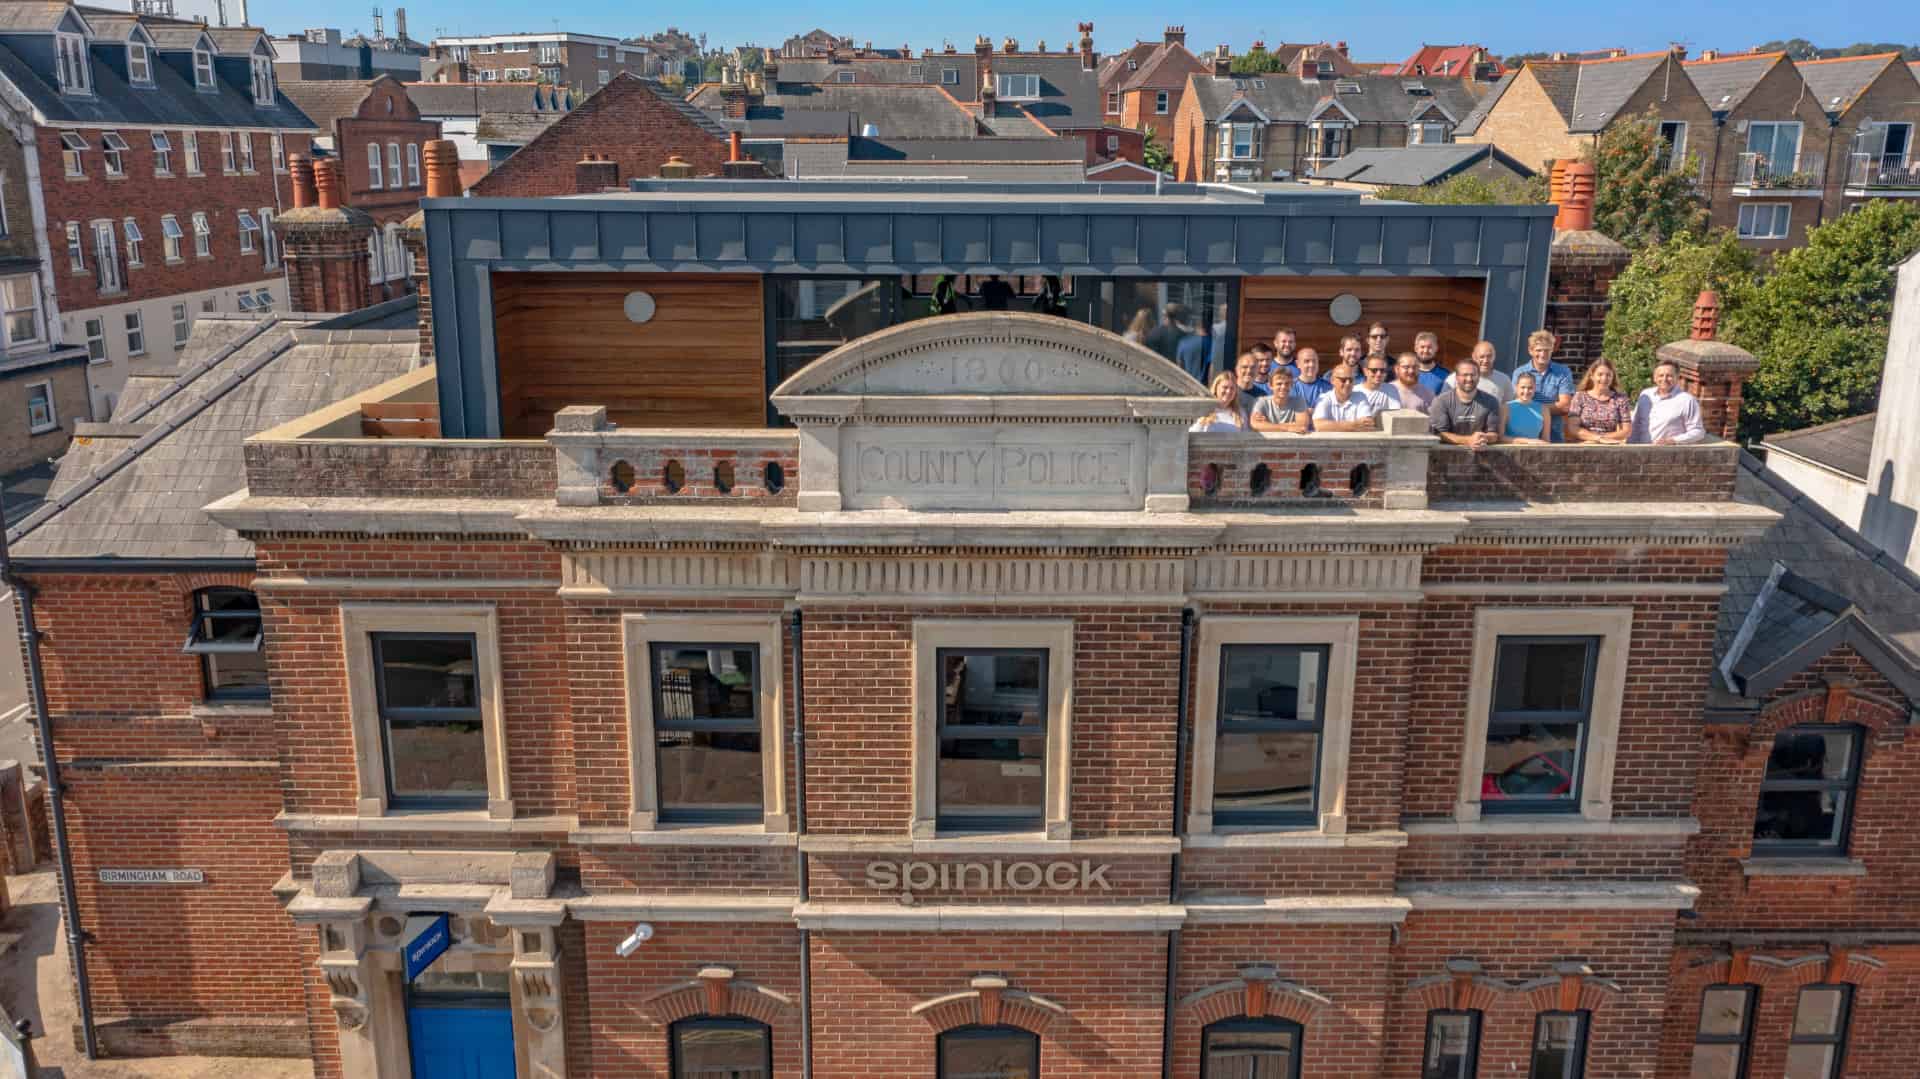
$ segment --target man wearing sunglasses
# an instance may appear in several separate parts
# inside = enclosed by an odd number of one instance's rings
[[[1375,431],[1378,427],[1376,401],[1384,398],[1355,388],[1356,375],[1353,368],[1343,364],[1334,368],[1329,377],[1332,385],[1331,393],[1322,395],[1314,406],[1312,427],[1318,432]]]
[[[1377,356],[1384,358],[1389,356],[1390,335],[1385,323],[1375,322],[1370,325],[1366,337],[1366,354],[1369,358]]]

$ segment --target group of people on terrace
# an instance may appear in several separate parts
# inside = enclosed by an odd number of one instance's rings
[[[1447,443],[1478,449],[1501,443],[1675,444],[1704,441],[1707,436],[1697,398],[1680,386],[1677,366],[1663,361],[1653,369],[1653,384],[1633,400],[1621,386],[1616,367],[1604,358],[1592,362],[1579,376],[1552,358],[1558,341],[1550,331],[1538,330],[1528,337],[1529,362],[1508,375],[1498,369],[1495,345],[1483,339],[1468,356],[1446,363],[1437,333],[1419,332],[1410,351],[1393,356],[1389,327],[1375,321],[1364,336],[1350,335],[1339,340],[1335,360],[1326,370],[1317,349],[1300,344],[1293,328],[1281,328],[1270,343],[1257,342],[1239,356],[1232,370],[1218,371],[1208,383],[1215,407],[1192,425],[1194,431],[1287,433],[1375,431],[1381,428],[1384,413],[1399,410],[1426,415],[1430,432]]]

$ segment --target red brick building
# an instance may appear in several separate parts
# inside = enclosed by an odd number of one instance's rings
[[[1138,131],[1149,130],[1163,148],[1173,145],[1174,121],[1190,75],[1208,75],[1211,67],[1186,48],[1184,26],[1168,26],[1161,43],[1141,42],[1125,52],[1108,58],[1100,69],[1099,86],[1107,121]]]
[[[730,156],[727,133],[715,119],[652,80],[624,74],[561,117],[473,185],[475,195],[539,197],[573,193],[579,190],[576,166],[590,157],[611,160],[606,187],[634,178],[659,177],[663,165],[676,156],[692,168],[694,175],[719,175]]]
[[[584,1076],[1589,1077],[1701,1076],[1736,1041],[1759,1074],[1894,1079],[1917,986],[1904,807],[1919,591],[1779,495],[1753,488],[1734,445],[1441,447],[1406,413],[1372,433],[1255,437],[1188,432],[1208,398],[1163,357],[1102,328],[1103,275],[1186,238],[1238,341],[1361,289],[1366,316],[1413,328],[1432,298],[1476,306],[1479,329],[1507,344],[1542,317],[1548,220],[1535,208],[1445,208],[1173,186],[1156,195],[663,182],[592,200],[432,200],[423,212],[430,284],[434,366],[412,370],[413,331],[327,323],[240,343],[243,355],[357,370],[309,412],[221,450],[217,473],[81,470],[73,497],[12,534],[38,620],[101,1026],[124,1049],[215,1044],[313,1057],[317,1076]],[[931,317],[892,300],[949,257],[983,274],[996,243],[1073,282],[1061,317],[998,311]],[[1276,224],[1309,237],[1363,217],[1381,249],[1294,280]],[[1723,345],[1692,341],[1676,351],[1719,431],[1731,429],[1741,369]],[[172,475],[230,494],[149,535],[108,528]],[[219,428],[212,416],[140,450],[177,457]],[[1760,987],[1731,1041],[1723,985]],[[834,333],[845,342],[788,373],[782,356]],[[1818,543],[1822,564],[1798,576],[1764,567]],[[1361,265],[1390,271],[1401,292],[1367,292]],[[1325,292],[1285,307],[1282,285]]]
[[[42,252],[55,270],[47,317],[62,324],[64,339],[90,348],[93,414],[105,417],[136,361],[161,358],[169,367],[199,314],[252,311],[285,303],[285,291],[270,220],[287,202],[285,156],[305,151],[314,125],[277,90],[271,44],[256,28],[207,29],[199,24],[47,3],[13,5],[0,42],[10,62],[0,76],[13,99],[26,103],[35,158],[32,225],[44,238]]]

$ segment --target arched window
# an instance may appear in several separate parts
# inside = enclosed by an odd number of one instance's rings
[[[771,1031],[766,1024],[740,1017],[700,1017],[680,1020],[670,1026],[671,1079],[769,1079],[772,1074]]]
[[[1300,1024],[1285,1019],[1237,1017],[1218,1021],[1203,1028],[1201,1079],[1299,1079],[1303,1029]]]
[[[251,591],[228,587],[212,587],[194,593],[195,618],[183,651],[200,656],[205,697],[210,700],[262,700],[268,696],[267,672],[262,649],[262,624],[258,600]]]
[[[972,1025],[953,1028],[940,1034],[938,1041],[938,1079],[1036,1079],[1039,1075],[1039,1039],[1036,1034],[1016,1027]]]
[[[1862,736],[1859,728],[1839,725],[1805,725],[1782,730],[1775,737],[1761,785],[1755,820],[1752,850],[1753,856],[1843,856],[1847,850],[1850,819],[1859,770]]]

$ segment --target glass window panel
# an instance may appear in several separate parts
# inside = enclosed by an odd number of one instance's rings
[[[1694,1046],[1688,1079],[1741,1079],[1740,1074],[1742,1047],[1736,1044],[1705,1044]]]
[[[1221,704],[1223,722],[1236,722],[1271,720],[1318,722],[1322,714],[1327,648],[1265,645],[1236,645],[1222,647]]]
[[[1737,1036],[1744,1033],[1749,994],[1741,988],[1708,989],[1703,995],[1702,1012],[1698,1032],[1703,1035]]]
[[[1786,1068],[1783,1079],[1832,1079],[1836,1074],[1836,1066],[1838,1059],[1838,1047],[1831,1045],[1791,1045],[1788,1051]]]
[[[437,962],[418,975],[407,987],[408,993],[415,996],[430,995],[506,995],[510,993],[510,974],[506,971],[447,971]]]
[[[661,730],[657,732],[657,754],[661,805],[668,808],[680,807],[758,817],[762,804],[761,736],[758,732]]]
[[[1537,1020],[1531,1056],[1530,1079],[1578,1079],[1582,1065],[1581,1018],[1578,1013],[1541,1014]]]
[[[1497,725],[1488,732],[1482,790],[1483,803],[1516,800],[1534,802],[1572,801],[1577,785],[1581,726],[1577,723]]]
[[[487,792],[485,754],[480,720],[386,719],[389,774],[394,798],[473,798],[483,802]]]
[[[1794,1036],[1837,1036],[1843,1028],[1845,1013],[1845,992],[1841,988],[1804,988],[1800,995],[1793,1030]]]
[[[770,1032],[761,1024],[732,1020],[697,1020],[678,1023],[673,1026],[675,1079],[767,1079],[770,1051]]]
[[[1464,1013],[1434,1013],[1430,1017],[1421,1079],[1471,1079],[1474,1060],[1474,1024],[1472,1015]]]
[[[942,1079],[1035,1079],[1038,1073],[1038,1038],[1031,1033],[1011,1028],[961,1028],[941,1034],[939,1041],[939,1073]]]
[[[424,638],[376,635],[384,709],[476,709],[478,705],[473,639],[469,637]]]
[[[1840,840],[1840,827],[1844,817],[1845,793],[1822,790],[1762,790],[1755,818],[1754,837],[1758,842],[1838,844]]]
[[[1103,283],[1103,291],[1111,296],[1107,328],[1149,348],[1171,362],[1180,363],[1183,350],[1198,370],[1207,370],[1199,363],[1226,365],[1227,293],[1225,286],[1209,282],[1129,279]]]
[[[947,727],[984,726],[1040,727],[1044,725],[1043,677],[1046,660],[1045,650],[995,653],[940,650],[939,659],[944,696],[942,722]]]
[[[1298,1065],[1298,1031],[1290,1025],[1275,1021],[1241,1019],[1218,1022],[1205,1029],[1203,1050],[1205,1079],[1293,1079]]]
[[[208,691],[212,696],[242,695],[250,691],[264,693],[268,684],[266,661],[263,652],[246,652],[208,653],[203,655]]]
[[[1214,794],[1215,814],[1229,816],[1249,812],[1284,812],[1311,813],[1315,806],[1315,784],[1318,768],[1319,736],[1312,732],[1222,732],[1217,739]]]
[[[656,726],[670,726],[677,720],[702,719],[744,720],[749,727],[757,723],[756,650],[750,647],[722,646],[667,645],[654,647],[654,668],[658,676],[659,708]]]
[[[1847,778],[1852,760],[1854,733],[1847,730],[1788,730],[1777,735],[1767,765],[1765,780],[1840,780]]]
[[[1040,818],[1044,801],[1045,736],[1038,734],[1029,738],[942,738],[937,769],[938,807],[942,819],[994,817]]]
[[[1500,643],[1496,671],[1494,707],[1497,712],[1530,711],[1576,711],[1581,709],[1585,698],[1587,661],[1592,642],[1585,640],[1549,641],[1504,641]]]

